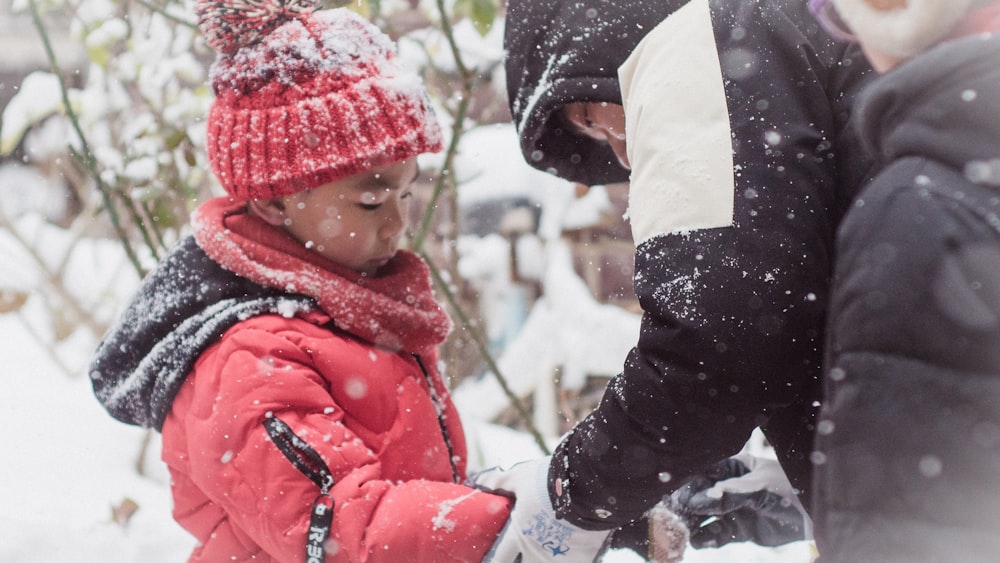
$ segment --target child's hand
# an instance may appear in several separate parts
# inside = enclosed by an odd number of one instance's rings
[[[548,497],[547,479],[550,456],[519,463],[508,469],[493,468],[471,476],[468,481],[469,485],[501,494],[514,494],[516,501],[507,523],[483,561],[490,563],[569,561],[594,561],[603,550],[611,530],[592,531],[584,530],[557,518]]]

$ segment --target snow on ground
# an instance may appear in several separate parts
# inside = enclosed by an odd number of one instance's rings
[[[23,328],[16,315],[0,315],[0,357],[5,358],[4,382],[8,392],[0,394],[0,446],[5,462],[0,487],[0,561],[24,563],[63,562],[139,562],[161,563],[185,561],[194,541],[170,519],[170,502],[167,475],[159,463],[150,463],[150,477],[140,477],[134,469],[143,436],[142,430],[124,425],[109,418],[93,397],[88,379],[81,373],[71,378],[61,372]],[[126,528],[112,522],[112,508],[127,498],[134,500],[140,507]]]

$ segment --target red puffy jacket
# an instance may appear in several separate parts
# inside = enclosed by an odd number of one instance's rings
[[[190,561],[305,561],[311,512],[321,489],[282,452],[264,425],[280,420],[298,449],[318,456],[332,478],[333,519],[325,549],[326,561],[480,561],[506,522],[512,501],[464,486],[466,447],[458,414],[437,371],[434,347],[424,345],[428,334],[447,334],[439,308],[431,304],[426,268],[413,254],[401,253],[387,275],[355,285],[316,267],[316,258],[289,245],[277,233],[218,201],[199,210],[195,223],[199,246],[226,268],[273,287],[290,274],[327,277],[322,284],[299,283],[326,289],[314,296],[321,310],[293,315],[266,314],[238,322],[201,355],[177,395],[162,427],[163,457],[172,474],[175,518],[201,542]],[[377,339],[363,328],[396,324],[401,317],[419,327],[411,340],[399,326],[394,326],[402,347],[395,350],[371,344]],[[406,312],[389,310],[401,303],[412,309]]]

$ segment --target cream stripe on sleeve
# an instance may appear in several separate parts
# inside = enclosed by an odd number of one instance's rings
[[[728,108],[708,0],[693,0],[662,22],[647,35],[618,70],[626,116],[627,151],[632,167],[629,198],[629,216],[636,245],[661,234],[728,226],[732,224],[734,200],[733,152]]]

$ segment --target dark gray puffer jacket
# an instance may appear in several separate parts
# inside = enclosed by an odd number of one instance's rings
[[[1000,34],[972,36],[944,43],[883,75],[867,90],[857,113],[865,142],[887,165],[861,193],[841,225],[831,306],[825,400],[818,435],[814,517],[823,562],[892,561],[995,561],[1000,555],[998,519],[1000,512],[1000,63]]]

